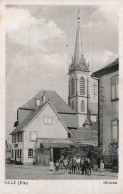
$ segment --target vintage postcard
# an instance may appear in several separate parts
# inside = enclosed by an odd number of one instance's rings
[[[1,164],[1,193],[90,193],[112,193],[120,194],[123,192],[122,183],[122,165],[123,159],[122,154],[122,136],[123,138],[122,125],[122,54],[123,18],[122,20],[123,6],[123,1],[23,1],[14,0],[16,1],[2,1],[0,12],[0,30],[1,35],[0,39],[1,65],[1,113]]]

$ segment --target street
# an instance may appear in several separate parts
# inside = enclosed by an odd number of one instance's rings
[[[50,175],[49,167],[43,166],[36,166],[38,165],[28,166],[18,165],[6,164],[5,178],[8,179],[12,179],[25,180],[25,179],[32,180],[63,180],[77,180],[75,179],[83,180],[87,180],[85,179],[92,180],[104,180],[108,179],[117,180],[118,178],[118,173],[111,172],[111,170],[105,170],[104,172],[92,171],[92,173],[90,176],[86,175],[70,174],[56,174],[56,172],[55,171],[53,175]]]

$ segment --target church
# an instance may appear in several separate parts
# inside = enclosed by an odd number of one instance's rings
[[[68,86],[69,90],[68,101],[68,106],[66,103],[55,91],[42,90],[22,106],[17,109],[17,120],[14,124],[14,129],[11,133],[12,137],[11,152],[11,161],[16,163],[27,164],[35,164],[48,165],[51,159],[55,161],[59,159],[60,155],[60,150],[64,148],[69,148],[74,145],[75,141],[83,145],[90,145],[97,146],[98,133],[96,124],[97,122],[98,107],[97,90],[97,80],[91,78],[91,72],[89,69],[89,63],[87,63],[84,57],[82,45],[81,33],[80,26],[80,17],[78,16],[77,30],[76,35],[74,56],[68,70],[69,80]]]
[[[78,14],[78,20],[76,36],[75,48],[74,57],[72,57],[72,63],[69,68],[69,88],[68,105],[77,113],[78,117],[78,123],[79,127],[87,126],[89,127],[94,122],[96,122],[98,111],[98,84],[96,79],[92,78],[91,77],[92,72],[89,69],[89,64],[84,57],[83,51],[82,38],[80,27],[80,18]]]

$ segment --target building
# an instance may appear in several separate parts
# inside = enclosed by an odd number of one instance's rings
[[[107,66],[93,73],[92,76],[98,79],[98,88],[99,86],[98,93],[98,127],[99,131],[98,136],[98,142],[102,152],[105,158],[109,155],[108,151],[110,143],[117,143],[118,141],[119,121],[119,59],[116,59],[116,60]]]
[[[80,18],[78,14],[78,20],[76,36],[75,47],[74,57],[72,58],[72,62],[69,68],[69,88],[68,105],[77,113],[78,117],[78,121],[79,127],[90,127],[91,124],[97,120],[98,108],[98,95],[97,97],[98,89],[98,85],[97,80],[93,79],[91,76],[92,72],[89,69],[89,64],[84,57],[83,51],[82,38],[80,27]]]
[[[55,161],[59,158],[60,150],[65,147],[69,147],[72,143],[70,140],[71,133],[70,130],[73,129],[77,129],[78,125],[77,115],[61,98],[56,92],[50,91],[41,91],[25,104],[17,110],[17,120],[15,123],[15,128],[10,135],[12,135],[11,156],[11,160],[16,162],[20,162],[24,164],[33,164],[31,163],[45,164],[49,163],[49,160],[52,159]]]

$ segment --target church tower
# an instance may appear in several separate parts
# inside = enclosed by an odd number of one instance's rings
[[[84,57],[83,50],[82,39],[80,27],[80,23],[79,10],[78,13],[78,19],[76,37],[75,46],[74,57],[72,57],[72,62],[69,68],[69,90],[68,103],[71,108],[77,113],[78,117],[78,121],[79,127],[83,127],[85,123],[86,124],[90,125],[89,112],[89,80],[90,76],[89,65],[86,61]]]

